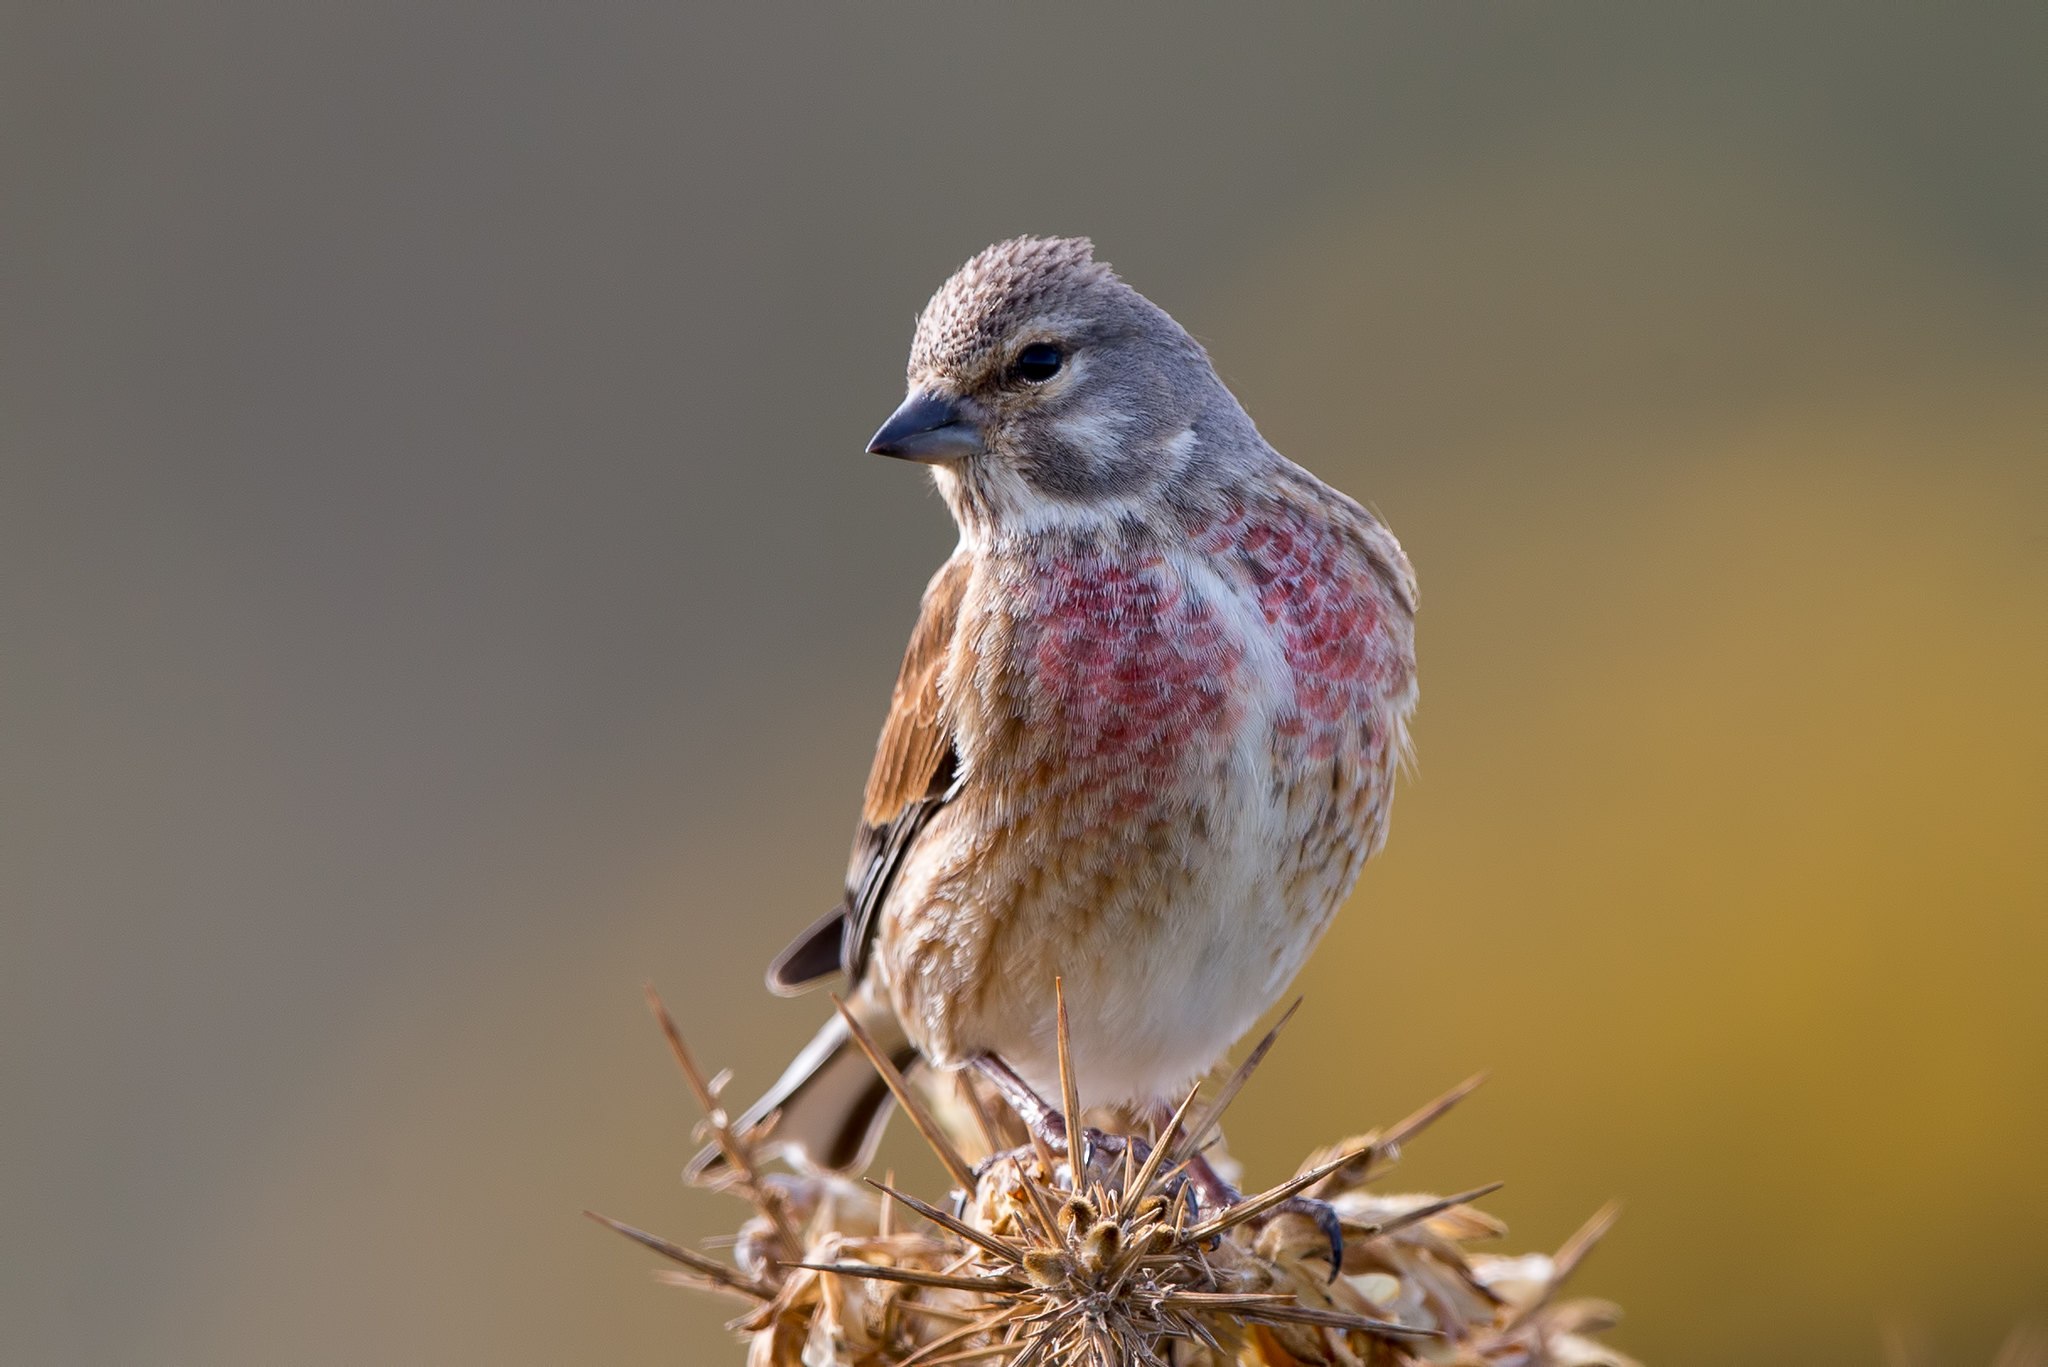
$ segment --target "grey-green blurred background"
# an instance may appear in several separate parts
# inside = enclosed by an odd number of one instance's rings
[[[1368,4],[1310,8],[154,3],[0,8],[0,725],[5,1257],[0,1359],[27,1364],[735,1362],[715,1305],[649,1283],[649,1257],[577,1217],[586,1203],[679,1236],[729,1229],[735,1208],[676,1184],[693,1114],[637,996],[655,979],[704,1054],[761,1086],[826,1009],[765,996],[763,961],[834,896],[872,736],[921,583],[952,537],[919,472],[859,450],[897,398],[913,313],[961,258],[1017,231],[1080,233],[1198,334],[1277,446],[1379,508],[1409,545],[1424,584],[1421,768],[1398,802],[1391,845],[1302,980],[1308,1003],[1231,1136],[1256,1181],[1485,1067],[1492,1083],[1416,1151],[1403,1181],[1443,1190],[1501,1177],[1515,1247],[1551,1247],[1610,1195],[1627,1211],[1580,1285],[1628,1308],[1619,1343],[1659,1364],[1879,1363],[1888,1327],[1926,1363],[1984,1363],[2010,1326],[2048,1316],[2048,716],[2048,107],[2048,8],[2037,5]]]

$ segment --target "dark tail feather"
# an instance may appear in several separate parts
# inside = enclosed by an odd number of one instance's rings
[[[776,957],[767,970],[767,984],[770,991],[781,996],[797,996],[819,981],[841,971],[844,966],[844,943],[847,921],[846,907],[842,903],[818,920]]]
[[[869,1163],[893,1103],[886,1085],[851,1036],[843,1019],[835,1014],[784,1072],[776,1084],[735,1123],[742,1133],[759,1124],[772,1113],[781,1113],[763,1150],[770,1156],[799,1156],[816,1166],[836,1170],[858,1169]],[[851,1005],[874,1040],[902,1070],[918,1058],[888,1007],[858,999]],[[692,1181],[720,1176],[728,1166],[715,1145],[694,1156],[684,1173]]]

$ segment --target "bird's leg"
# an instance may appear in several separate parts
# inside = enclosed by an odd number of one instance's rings
[[[1076,1191],[1089,1181],[1100,1181],[1113,1190],[1127,1148],[1133,1163],[1142,1163],[1150,1151],[1150,1144],[1135,1134],[1106,1133],[1093,1127],[1081,1127],[1078,1159],[1069,1141],[1072,1129],[1062,1111],[1048,1103],[999,1056],[984,1053],[970,1060],[972,1065],[1000,1095],[1032,1135],[1044,1142],[1052,1154],[1069,1159]],[[1004,1155],[997,1154],[984,1161],[984,1168]]]
[[[1209,1161],[1205,1153],[1197,1152],[1186,1161],[1186,1174],[1198,1197],[1201,1206],[1213,1212],[1241,1203],[1245,1196],[1222,1176]]]
[[[1335,1281],[1343,1265],[1344,1241],[1339,1217],[1331,1203],[1315,1198],[1296,1195],[1274,1207],[1274,1213],[1299,1213],[1314,1221],[1327,1240],[1331,1270],[1328,1280]],[[1188,1161],[1187,1175],[1204,1207],[1217,1211],[1239,1204],[1245,1200],[1245,1196],[1217,1172],[1204,1153],[1198,1153]]]
[[[972,1066],[991,1084],[1030,1131],[1046,1142],[1055,1153],[1066,1154],[1068,1133],[1065,1117],[1036,1093],[1007,1063],[993,1054],[983,1053],[971,1059]]]

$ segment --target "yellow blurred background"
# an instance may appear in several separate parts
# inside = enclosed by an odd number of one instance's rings
[[[0,19],[5,310],[0,310],[0,983],[6,1022],[0,1360],[32,1364],[736,1362],[716,1304],[650,1284],[646,1255],[578,1219],[585,1204],[677,1236],[718,1233],[738,1209],[677,1185],[693,1113],[637,998],[653,978],[704,1055],[763,1085],[825,1009],[760,990],[765,959],[834,897],[868,749],[921,584],[952,538],[918,472],[859,454],[897,396],[913,311],[961,258],[1016,231],[1077,232],[1197,333],[1275,445],[1383,512],[1422,578],[1420,757],[1383,856],[1301,980],[1308,1001],[1231,1130],[1254,1181],[1486,1068],[1492,1081],[1414,1150],[1402,1181],[1443,1191],[1497,1178],[1516,1248],[1552,1247],[1609,1196],[1626,1212],[1578,1285],[1626,1307],[1618,1344],[1656,1364],[1880,1363],[1889,1331],[1922,1363],[1985,1363],[2012,1326],[2048,1320],[2048,533],[2047,9],[2016,5],[1378,5],[1197,14],[1174,6],[701,10],[685,5],[178,4],[10,9]]]

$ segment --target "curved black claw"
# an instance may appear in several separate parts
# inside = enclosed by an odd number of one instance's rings
[[[1327,1281],[1335,1282],[1342,1268],[1344,1252],[1344,1241],[1339,1215],[1329,1202],[1310,1197],[1296,1196],[1281,1202],[1277,1211],[1301,1214],[1314,1221],[1327,1239],[1331,1266]]]

